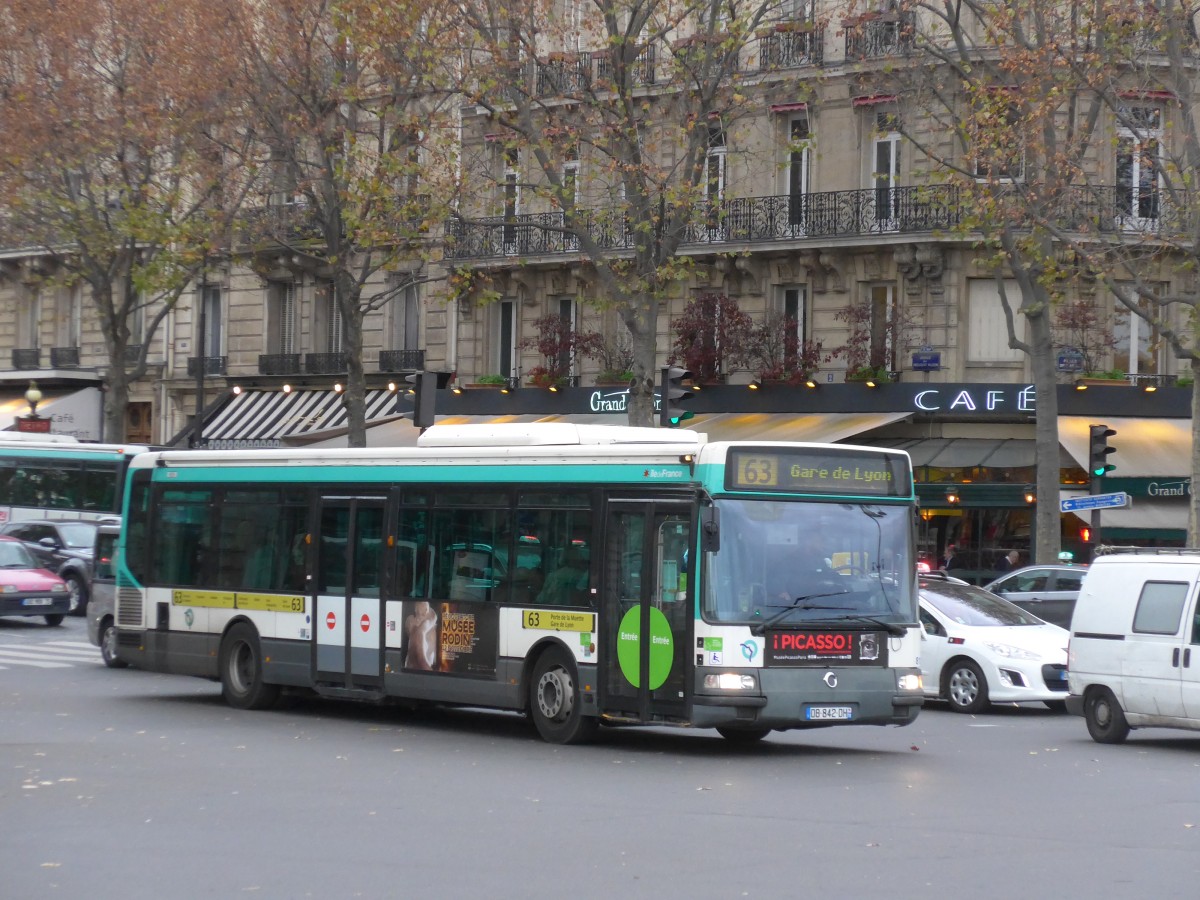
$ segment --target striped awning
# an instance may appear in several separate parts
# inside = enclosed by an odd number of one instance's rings
[[[202,445],[215,449],[282,446],[284,439],[331,432],[347,427],[347,416],[341,393],[333,390],[295,390],[288,392],[274,391],[248,391],[235,395],[204,424],[201,433]],[[397,416],[397,394],[387,390],[367,390],[366,395],[366,417],[368,426]]]

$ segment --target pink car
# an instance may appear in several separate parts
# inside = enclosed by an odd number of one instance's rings
[[[59,626],[70,609],[70,593],[63,579],[39,566],[28,549],[18,539],[0,536],[0,616],[43,616],[48,626]]]

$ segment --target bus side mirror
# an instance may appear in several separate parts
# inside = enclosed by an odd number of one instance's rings
[[[719,510],[713,505],[703,506],[700,512],[701,549],[706,552],[714,552],[720,549],[720,535]]]

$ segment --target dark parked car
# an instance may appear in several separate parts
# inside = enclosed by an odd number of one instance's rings
[[[1080,565],[1032,565],[1008,572],[986,585],[986,589],[1033,613],[1040,618],[1069,630],[1073,611],[1087,567]]]
[[[0,534],[18,539],[32,552],[39,565],[58,575],[67,585],[71,597],[70,611],[71,615],[85,615],[90,595],[89,590],[93,551],[99,522],[89,520],[38,520],[9,523],[0,528]]]

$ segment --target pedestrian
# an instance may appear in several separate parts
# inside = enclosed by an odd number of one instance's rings
[[[958,567],[957,553],[956,546],[953,542],[948,542],[945,548],[942,564],[942,570],[948,570]]]
[[[1019,554],[1016,549],[1008,551],[999,561],[996,567],[998,571],[1005,572],[1011,571],[1018,568]]]

